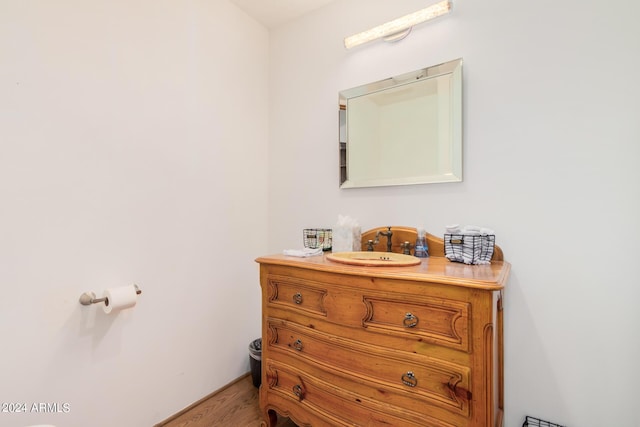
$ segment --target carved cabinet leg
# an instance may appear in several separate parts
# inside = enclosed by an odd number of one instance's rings
[[[277,413],[273,410],[267,410],[266,415],[264,419],[261,424],[261,427],[275,427],[277,423],[277,417],[278,419]]]

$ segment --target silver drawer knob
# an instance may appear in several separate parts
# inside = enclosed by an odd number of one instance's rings
[[[293,393],[297,396],[300,401],[302,401],[304,398],[305,393],[303,388],[299,383],[292,388]]]
[[[401,379],[403,383],[404,384],[410,387],[415,387],[417,384],[417,379],[412,371],[409,371],[402,375]]]
[[[297,293],[293,295],[293,302],[296,304],[301,304],[303,299],[301,293]]]
[[[404,326],[408,328],[412,328],[416,326],[417,325],[419,320],[416,316],[411,313],[406,313],[405,317],[403,321]]]

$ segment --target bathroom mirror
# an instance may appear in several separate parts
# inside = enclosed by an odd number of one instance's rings
[[[462,182],[462,59],[452,61],[339,92],[340,150],[340,188],[349,188],[452,182]]]

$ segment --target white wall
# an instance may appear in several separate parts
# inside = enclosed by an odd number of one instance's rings
[[[0,289],[0,402],[25,403],[29,413],[33,403],[68,404],[69,413],[0,414],[0,426],[17,427],[48,422],[63,427],[151,426],[250,370],[246,345],[260,334],[260,297],[257,266],[253,260],[266,252],[268,31],[226,1],[92,1],[4,0],[0,3]],[[82,292],[135,283],[143,290],[136,308],[108,317],[96,307],[82,307],[77,301]]]
[[[572,426],[640,426],[640,416],[635,403],[640,375],[640,310],[636,310],[640,295],[636,272],[640,231],[640,167],[640,80],[635,76],[640,64],[639,3],[628,0],[612,8],[608,2],[456,0],[451,15],[416,28],[408,38],[396,44],[376,43],[346,52],[342,44],[343,37],[426,6],[423,0],[341,0],[270,33],[270,88],[269,247],[272,252],[301,245],[302,228],[332,226],[339,213],[358,217],[364,229],[389,225],[423,226],[439,235],[447,223],[475,224],[492,227],[513,268],[506,296],[506,427],[521,426],[525,413]],[[338,91],[460,57],[464,59],[464,183],[401,187],[338,190]]]
[[[635,22],[640,6],[631,0],[614,8],[605,3],[551,2],[456,1],[452,15],[417,28],[406,40],[392,45],[378,43],[345,52],[342,37],[425,6],[423,0],[342,0],[272,32],[269,47],[265,30],[225,1],[53,2],[5,0],[0,3],[0,282],[4,294],[0,301],[0,402],[69,403],[70,413],[0,414],[0,427],[50,422],[62,426],[152,425],[247,371],[246,344],[259,333],[259,292],[255,256],[301,245],[302,228],[331,225],[339,213],[357,216],[365,229],[381,225],[422,225],[436,234],[449,222],[493,226],[513,268],[506,301],[506,426],[520,426],[525,412],[574,426],[637,426],[640,418],[634,407],[640,355],[640,316],[635,308],[640,293],[633,275],[638,237],[639,195],[640,83],[633,74],[639,65],[640,38]],[[337,160],[337,91],[459,57],[464,58],[464,183],[339,191]],[[77,304],[80,293],[135,282],[144,290],[136,308],[113,317]]]

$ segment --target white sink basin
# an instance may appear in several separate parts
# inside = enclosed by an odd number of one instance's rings
[[[358,251],[356,252],[342,252],[327,254],[326,258],[332,261],[345,264],[354,265],[374,267],[392,267],[411,266],[420,264],[421,260],[413,256],[388,252],[362,251]]]

